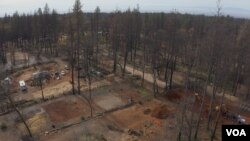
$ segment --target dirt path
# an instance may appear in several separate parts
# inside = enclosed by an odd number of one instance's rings
[[[72,86],[69,81],[66,81],[59,83],[56,85],[49,87],[45,87],[43,90],[45,99],[52,96],[57,97],[66,93],[70,92],[72,90]],[[36,90],[38,91],[33,92],[30,94],[20,94],[16,96],[15,96],[14,100],[16,101],[27,100],[33,100],[42,98],[42,95],[40,90]],[[102,80],[97,82],[92,83],[91,90],[104,86],[111,85],[111,82],[110,82],[106,80]],[[85,91],[88,90],[88,86],[84,84],[82,84],[81,91]]]
[[[178,84],[178,85],[183,84],[184,78],[183,74],[180,72],[174,72],[173,81],[173,83]],[[153,75],[150,73],[144,73],[144,78],[147,82],[152,83],[153,83]],[[237,97],[233,96],[228,93],[225,96],[225,98],[231,101],[235,102],[239,102],[239,99]],[[158,79],[157,78],[157,83],[160,88],[165,88],[166,84],[165,82]],[[134,69],[134,75],[137,75],[141,77],[142,79],[143,73],[143,72],[137,69]],[[133,66],[129,65],[126,65],[126,71],[127,71],[133,74]],[[210,96],[211,94],[212,96],[213,88],[212,86],[208,86],[207,88],[207,92]],[[217,96],[222,96],[222,94],[221,93],[217,93]]]
[[[133,67],[130,65],[126,65],[126,71],[131,72],[129,73],[134,73],[134,75],[139,75],[137,76],[143,77],[143,72],[139,70],[135,69],[134,70],[133,72]],[[177,75],[174,76],[173,82],[176,84],[182,84],[183,78],[179,72],[175,72]],[[152,83],[153,83],[154,79],[153,81],[153,75],[150,73],[146,73],[145,71],[144,76],[144,78],[147,82]],[[160,88],[165,88],[166,84],[164,81],[157,79],[157,83]]]
[[[141,77],[142,79],[143,75],[143,72],[139,70],[135,69],[134,70],[133,72],[133,67],[130,65],[126,65],[126,71],[127,71],[135,75],[137,75]],[[144,80],[145,80],[150,83],[154,83],[153,75],[150,73],[146,73],[145,71],[144,76]],[[157,83],[160,88],[165,88],[166,84],[166,83],[158,79],[157,78]]]

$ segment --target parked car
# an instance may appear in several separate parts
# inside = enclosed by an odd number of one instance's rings
[[[5,85],[11,85],[12,83],[11,79],[8,77],[6,77],[3,82]]]
[[[66,70],[70,70],[69,69],[68,65],[65,65],[64,69]]]
[[[54,75],[54,79],[55,79],[59,80],[61,76],[60,72],[55,72]]]
[[[19,80],[19,84],[20,90],[24,92],[25,91],[27,91],[27,87],[26,86],[25,81],[21,80],[20,82]]]
[[[61,76],[64,76],[66,74],[65,71],[61,71],[60,75],[61,73]]]
[[[237,122],[240,124],[245,124],[246,120],[240,115],[238,115],[237,118]]]

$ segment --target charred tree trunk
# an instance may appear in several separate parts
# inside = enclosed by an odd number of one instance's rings
[[[223,95],[221,99],[220,105],[220,109],[217,114],[216,122],[212,133],[211,140],[212,141],[213,141],[215,137],[216,131],[218,127],[219,122],[221,115],[223,102],[225,94],[225,90],[223,90]]]
[[[43,89],[43,85],[42,78],[39,78],[39,84],[42,96],[42,100],[45,101],[45,99]]]
[[[241,73],[239,72],[241,72],[239,68],[237,70],[237,74],[236,79],[234,83],[233,92],[233,96],[236,96],[238,87],[239,85],[239,81]]]
[[[93,117],[93,113],[92,100],[92,95],[91,86],[92,82],[91,84],[91,77],[89,72],[88,75],[88,86],[89,94],[89,98],[88,102],[90,107],[91,115],[91,117]]]
[[[72,93],[75,94],[75,77],[74,79],[75,75],[74,77],[75,62],[74,54],[74,50],[73,41],[71,44],[72,49],[71,54],[71,63],[70,61],[71,67],[71,79],[72,83],[71,81],[72,85]]]
[[[81,88],[80,83],[80,69],[81,71],[80,62],[80,34],[78,30],[77,43],[77,83],[78,93],[80,96],[81,93],[81,91],[80,86]]]
[[[197,123],[195,131],[194,140],[197,140],[198,139],[198,135],[201,119],[201,118],[204,108],[203,110],[204,107],[205,99],[207,88],[207,86],[209,82],[209,76],[208,76],[205,83],[202,94],[202,102],[199,110],[199,114]],[[207,70],[210,71],[210,70],[211,69]],[[210,74],[210,72],[207,73]]]
[[[116,73],[117,69],[117,62],[118,64],[117,60],[117,56],[119,43],[118,39],[116,37],[116,41],[113,41],[116,43],[113,43],[113,73]]]
[[[169,59],[170,55],[169,54],[165,63],[165,72],[164,77],[166,85],[165,87],[165,91],[167,91],[169,87],[168,86],[168,73],[169,63]]]
[[[156,97],[157,92],[158,94],[158,90],[157,79],[156,71],[153,67],[152,73],[153,71],[153,87],[154,97]]]
[[[146,58],[146,47],[144,46],[146,46],[144,42],[143,49],[143,69],[142,74],[143,72],[142,77],[141,86],[144,86],[144,82],[145,72]]]
[[[172,89],[173,83],[173,75],[175,68],[176,64],[176,60],[177,58],[175,55],[173,62],[171,63],[171,67],[170,72],[171,70],[170,77],[169,89]]]
[[[209,111],[208,116],[207,129],[209,130],[210,129],[210,125],[212,118],[212,112],[215,98],[217,90],[217,86],[214,86],[213,89],[213,93],[211,97],[211,99]]]
[[[24,124],[27,130],[30,137],[32,138],[33,136],[29,127],[24,118],[19,110],[16,106],[15,103],[9,95],[10,94],[5,93],[5,94],[9,101],[11,105],[17,113],[20,118]]]
[[[124,63],[122,74],[122,77],[124,77],[126,69],[127,61],[129,48],[128,45],[125,50]]]

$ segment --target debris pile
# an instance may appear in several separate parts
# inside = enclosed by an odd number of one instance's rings
[[[129,135],[131,136],[135,136],[139,137],[143,135],[143,132],[141,131],[137,131],[133,129],[129,129],[128,132]]]

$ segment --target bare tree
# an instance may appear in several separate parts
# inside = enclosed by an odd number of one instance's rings
[[[38,82],[39,80],[39,85],[41,92],[42,96],[42,100],[45,101],[45,99],[43,89],[43,78],[39,77],[38,80],[39,78]]]
[[[93,40],[92,38],[95,48],[96,46],[96,52],[95,50],[96,56],[95,55],[96,62],[98,65],[98,61],[99,47],[99,33],[100,29],[99,31],[100,19],[100,12],[101,12],[99,7],[97,6],[93,15],[92,23],[91,25],[92,29],[91,27],[92,31],[92,36]]]
[[[112,43],[111,43],[113,55],[113,73],[116,73],[117,69],[118,59],[118,52],[121,45],[121,37],[120,16],[121,16],[119,11],[117,11],[114,15],[114,17],[112,19],[111,29],[110,34]]]
[[[23,116],[16,105],[15,102],[14,102],[9,94],[9,88],[10,90],[9,86],[10,88],[9,84],[8,86],[4,86],[0,85],[0,89],[3,90],[4,90],[4,94],[10,103],[13,108],[16,112],[21,120],[25,126],[27,130],[30,137],[32,138],[33,136],[30,129]]]
[[[76,51],[74,41],[73,23],[72,22],[71,17],[69,17],[69,24],[68,22],[69,26],[68,32],[69,38],[68,36],[69,42],[68,40],[69,44],[68,42],[69,50],[70,53],[69,58],[70,62],[69,63],[71,67],[71,79],[72,89],[72,93],[75,94],[75,70],[74,72],[75,68],[76,59],[75,57]]]
[[[80,53],[81,39],[83,35],[83,13],[81,9],[82,9],[82,6],[80,0],[76,0],[74,5],[73,12],[75,24],[74,26],[75,30],[74,28],[76,35],[76,46],[77,58],[76,56],[77,64],[77,82],[78,86],[77,84],[78,94],[82,93],[81,92],[80,87],[81,87],[80,82],[80,73],[81,69],[80,62],[80,55],[81,55]]]

